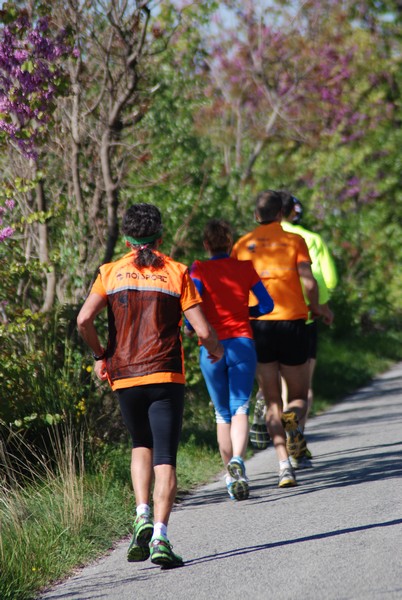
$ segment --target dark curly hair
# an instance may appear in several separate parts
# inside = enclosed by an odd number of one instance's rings
[[[231,225],[226,221],[222,219],[212,219],[205,225],[203,238],[204,242],[207,242],[209,250],[213,253],[217,253],[228,252],[233,244],[233,231]]]
[[[123,218],[122,226],[122,230],[125,236],[138,240],[135,244],[128,240],[131,244],[133,249],[138,251],[133,260],[138,267],[148,267],[159,268],[163,266],[164,262],[164,257],[154,252],[157,240],[161,237],[163,228],[161,214],[158,208],[152,204],[142,203],[132,205],[128,208]],[[155,236],[153,240],[141,242],[141,238],[147,238]]]

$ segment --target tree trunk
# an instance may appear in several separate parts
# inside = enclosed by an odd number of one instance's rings
[[[56,288],[56,276],[54,268],[49,259],[48,238],[48,225],[45,219],[44,223],[38,222],[39,248],[39,260],[42,265],[47,265],[48,269],[46,272],[46,288],[44,294],[44,299],[41,311],[45,313],[50,311],[54,304]],[[44,191],[43,181],[41,179],[36,186],[36,197],[38,209],[39,212],[46,212],[46,201]]]
[[[104,131],[101,144],[101,159],[102,171],[105,189],[107,208],[107,238],[104,258],[104,262],[109,262],[112,260],[116,243],[118,238],[118,220],[117,216],[118,204],[118,193],[112,177],[110,161],[110,154],[111,132],[109,128]]]

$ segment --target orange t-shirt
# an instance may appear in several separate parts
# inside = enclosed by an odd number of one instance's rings
[[[307,319],[308,313],[297,268],[299,263],[306,262],[311,263],[307,245],[301,236],[284,231],[278,221],[264,225],[261,225],[238,240],[232,249],[232,256],[240,260],[251,260],[257,272],[274,301],[274,308],[272,312],[259,317],[259,320],[288,320]]]
[[[91,290],[107,299],[109,336],[106,354],[107,369],[109,382],[113,390],[147,384],[170,382],[184,383],[184,363],[180,329],[182,318],[182,312],[202,302],[186,266],[164,256],[165,264],[161,269],[138,268],[133,261],[133,253],[131,252],[119,260],[100,267],[98,276]]]

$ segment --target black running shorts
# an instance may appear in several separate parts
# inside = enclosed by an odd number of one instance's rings
[[[306,322],[302,320],[285,320],[281,321],[267,320],[253,320],[250,322],[252,327],[256,346],[257,357],[258,363],[278,362],[285,365],[294,366],[303,364],[308,360],[309,341]]]
[[[165,383],[163,384],[153,384],[138,386],[117,390],[123,420],[131,436],[133,448],[141,447],[153,448],[153,466],[165,464],[176,466],[177,451],[181,433],[184,403],[184,385],[175,383]]]

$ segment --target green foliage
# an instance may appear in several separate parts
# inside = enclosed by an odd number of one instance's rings
[[[82,351],[71,342],[71,314],[59,312],[50,318],[26,309],[20,313],[15,313],[11,321],[0,325],[0,337],[2,348],[2,360],[0,368],[0,384],[2,388],[2,402],[0,408],[0,420],[22,431],[27,430],[38,433],[45,427],[56,422],[65,421],[72,416],[78,423],[86,412],[87,401],[92,389],[91,372],[93,363],[83,358]]]

